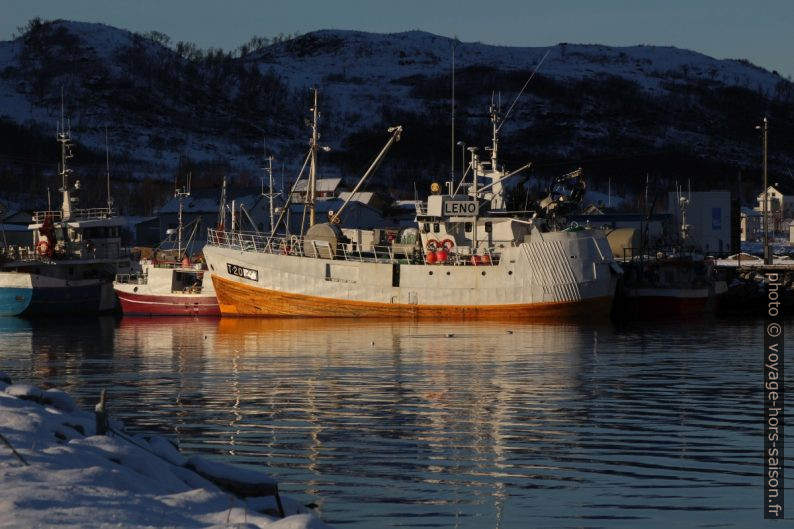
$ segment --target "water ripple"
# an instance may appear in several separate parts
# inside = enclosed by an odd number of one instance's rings
[[[321,516],[340,527],[588,527],[761,527],[761,462],[757,455],[762,430],[758,354],[762,338],[760,322],[712,321],[615,327],[610,324],[545,325],[287,320],[100,319],[6,324],[0,337],[1,369],[20,379],[67,388],[84,406],[92,406],[102,388],[110,388],[110,412],[138,430],[174,434],[186,452],[202,453],[271,472],[289,494],[318,505]]]

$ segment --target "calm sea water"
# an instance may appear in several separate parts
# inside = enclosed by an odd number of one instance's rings
[[[279,479],[282,491],[304,502],[315,502],[323,519],[339,527],[581,528],[762,527],[762,322],[735,320],[617,324],[582,322],[536,325],[509,323],[394,323],[355,321],[220,319],[100,318],[36,321],[0,319],[0,368],[19,381],[65,388],[86,408],[94,405],[102,388],[109,389],[110,413],[136,431],[156,431],[174,436],[184,450],[262,469]]]

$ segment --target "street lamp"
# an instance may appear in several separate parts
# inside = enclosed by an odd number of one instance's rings
[[[763,131],[763,159],[762,163],[763,183],[763,246],[764,264],[768,265],[772,264],[772,258],[769,245],[768,236],[768,203],[767,164],[767,151],[768,121],[765,116],[761,125],[757,125],[755,128]]]

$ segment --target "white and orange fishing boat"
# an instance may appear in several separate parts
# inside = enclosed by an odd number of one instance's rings
[[[416,227],[404,228],[393,239],[382,236],[384,230],[357,230],[341,228],[346,203],[324,223],[312,223],[304,235],[271,235],[210,229],[204,251],[223,316],[318,317],[457,318],[538,319],[577,315],[588,317],[609,315],[620,270],[602,230],[584,229],[551,230],[553,218],[584,188],[578,171],[557,180],[541,205],[545,215],[520,215],[506,211],[503,196],[503,181],[519,172],[507,173],[498,160],[498,113],[492,109],[493,141],[488,162],[480,160],[475,149],[469,149],[472,160],[458,188],[465,191],[443,193],[436,183],[426,203],[417,206]],[[350,195],[355,193],[402,131],[400,127],[393,127],[387,145]],[[316,119],[312,136],[310,186],[314,178],[314,155],[316,151]]]

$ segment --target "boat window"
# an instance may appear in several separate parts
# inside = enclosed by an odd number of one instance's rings
[[[422,227],[422,231],[423,233],[427,233],[430,231],[429,224],[430,223],[423,223]]]
[[[472,223],[470,222],[466,222],[464,225],[464,230],[467,232],[471,232],[472,230]]]
[[[492,231],[492,222],[485,222],[485,232],[487,233],[491,233]]]
[[[439,223],[434,223],[433,226],[433,232],[435,233],[439,233],[440,229],[440,227]]]

